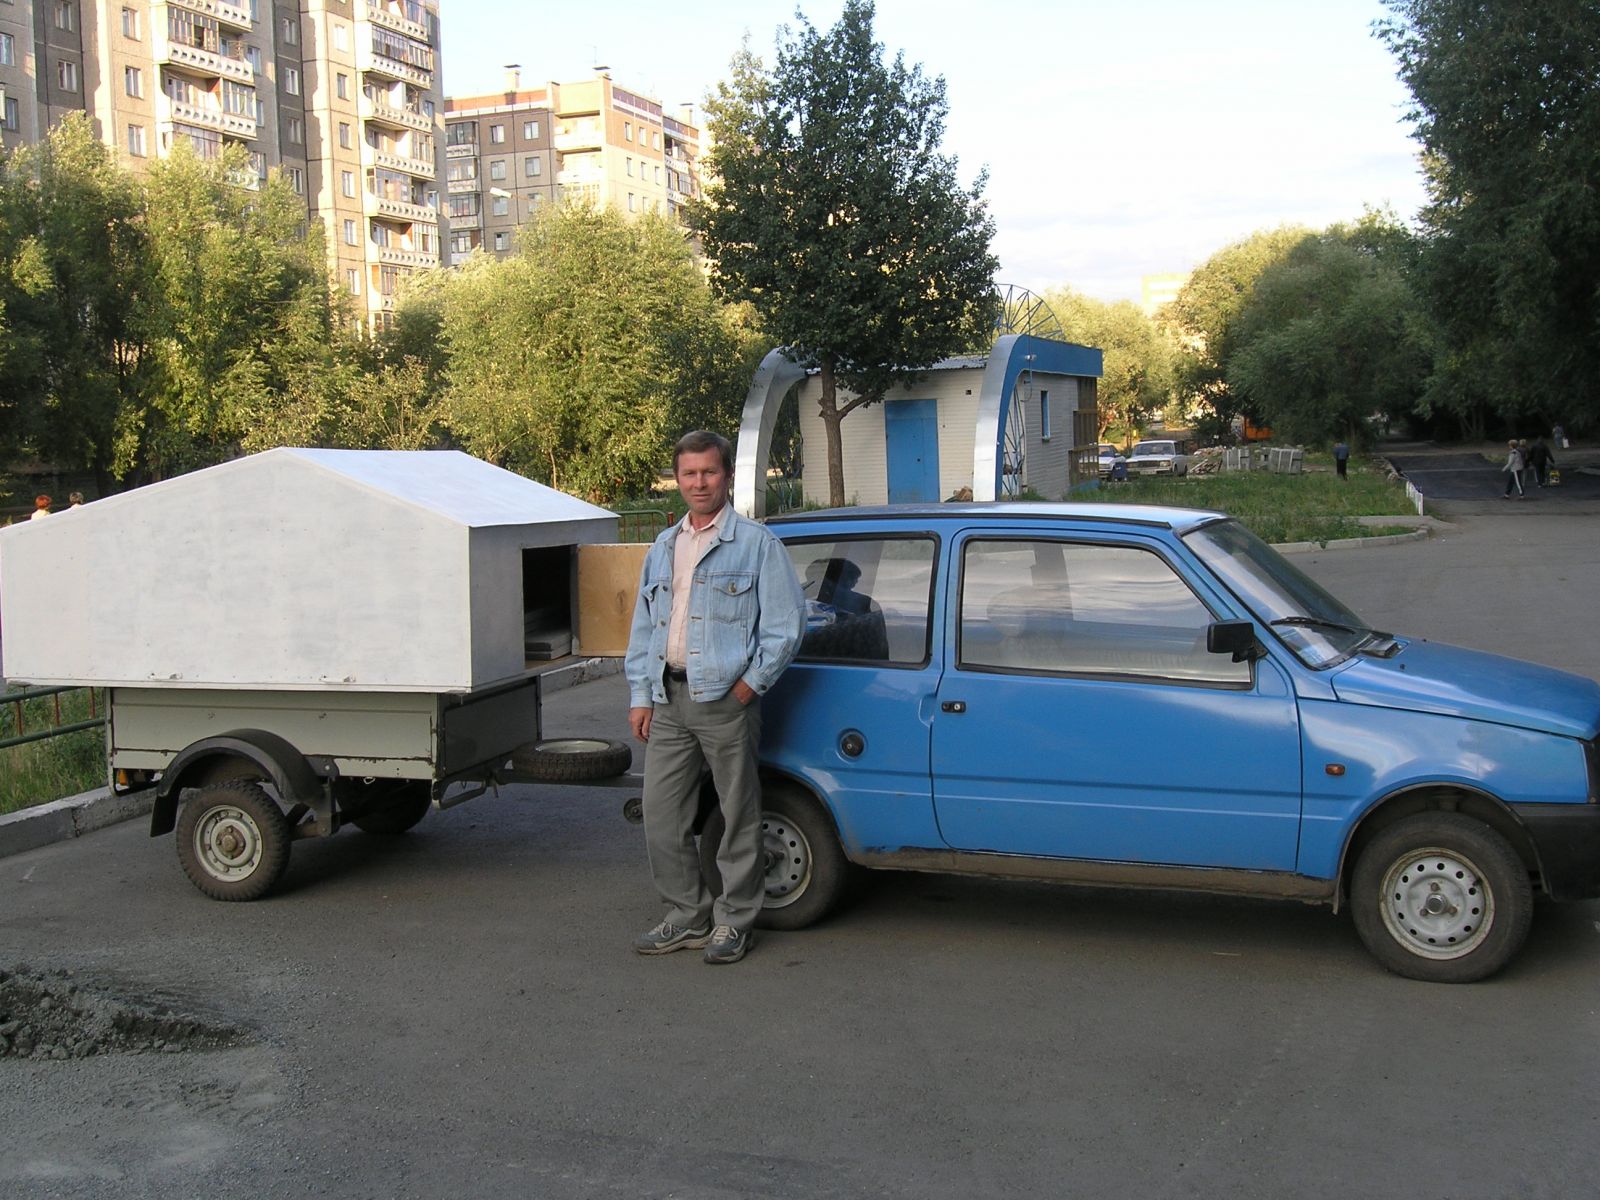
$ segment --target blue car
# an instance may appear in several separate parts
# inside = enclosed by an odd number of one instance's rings
[[[1525,941],[1537,893],[1562,902],[1600,896],[1600,686],[1592,680],[1509,659],[1377,631],[1238,523],[1216,512],[1118,505],[947,504],[810,513],[772,520],[804,585],[812,612],[798,658],[764,704],[766,927],[800,929],[834,909],[857,869],[883,868],[1279,897],[1349,908],[1364,943],[1389,970],[1420,980],[1466,983],[1501,969]]]

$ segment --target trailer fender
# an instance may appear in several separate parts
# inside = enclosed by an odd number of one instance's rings
[[[199,786],[208,765],[217,760],[236,757],[252,763],[274,784],[280,797],[289,804],[304,803],[316,813],[319,820],[326,820],[331,810],[324,781],[337,777],[337,769],[332,760],[322,756],[306,757],[282,736],[268,731],[245,729],[203,739],[183,749],[160,775],[152,816],[151,837],[170,833],[175,828],[178,803],[184,788]]]

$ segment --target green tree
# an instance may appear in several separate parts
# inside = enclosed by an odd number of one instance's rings
[[[1219,250],[1195,271],[1163,314],[1180,347],[1176,375],[1177,388],[1186,401],[1198,401],[1210,410],[1205,432],[1219,436],[1226,432],[1233,417],[1246,409],[1228,386],[1228,365],[1236,347],[1234,325],[1260,275],[1312,232],[1304,228],[1287,226],[1259,232]]]
[[[1600,294],[1600,164],[1594,149],[1600,142],[1600,7],[1580,0],[1386,0],[1390,16],[1376,25],[1416,103],[1410,114],[1424,148],[1431,202],[1422,217],[1429,235],[1421,259],[1421,280],[1441,329],[1443,347],[1427,399],[1434,409],[1452,413],[1469,434],[1483,435],[1486,414],[1494,412],[1511,421],[1527,413],[1574,427],[1600,417]]]
[[[1431,369],[1433,330],[1407,270],[1415,256],[1412,235],[1389,219],[1372,214],[1354,227],[1337,226],[1299,242],[1283,259],[1262,271],[1233,326],[1234,351],[1227,365],[1228,388],[1252,412],[1285,437],[1304,442],[1363,441],[1368,417],[1401,418],[1414,413]]]
[[[600,503],[644,491],[653,481],[672,439],[710,414],[735,414],[750,377],[732,365],[747,355],[676,225],[654,215],[631,221],[618,212],[575,205],[548,209],[522,231],[517,256],[501,261],[475,255],[444,283],[441,328],[448,356],[447,413],[451,434],[474,453]]]
[[[141,401],[148,359],[137,328],[151,301],[147,253],[137,185],[96,138],[86,116],[72,114],[54,126],[44,141],[0,158],[0,308],[6,316],[5,349],[0,361],[0,448],[11,453],[23,449],[66,467],[95,470],[102,491],[112,488],[119,434]]]
[[[997,301],[992,221],[983,202],[984,175],[968,190],[959,184],[956,160],[940,152],[948,106],[943,78],[928,79],[898,54],[890,64],[873,34],[874,6],[867,0],[847,0],[837,25],[821,33],[801,16],[798,32],[783,29],[770,72],[746,49],[733,60],[731,77],[706,104],[711,144],[707,193],[686,212],[710,259],[712,284],[723,297],[753,304],[767,330],[797,361],[820,370],[820,412],[826,432],[831,503],[845,503],[839,423],[851,410],[881,400],[891,385],[972,344],[979,332],[991,328]],[[839,404],[839,383],[856,395]]]
[[[1169,402],[1174,384],[1175,350],[1170,335],[1131,301],[1107,303],[1068,289],[1056,289],[1045,296],[1069,340],[1103,350],[1103,373],[1097,389],[1097,440],[1104,440],[1112,427],[1128,433]]]

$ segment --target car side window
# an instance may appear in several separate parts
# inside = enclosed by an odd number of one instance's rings
[[[796,542],[785,544],[807,600],[806,628],[797,657],[799,661],[865,662],[910,665],[925,663],[929,655],[931,598],[936,545],[931,537],[894,538],[866,537],[825,541]]]
[[[1206,650],[1207,627],[1216,619],[1171,566],[1156,553],[1137,547],[1022,539],[974,539],[965,546],[961,572],[959,665],[970,669],[1144,678],[1205,684],[1244,685],[1251,681],[1251,665]]]

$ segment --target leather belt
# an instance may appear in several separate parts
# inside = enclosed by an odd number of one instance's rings
[[[669,666],[664,669],[664,675],[665,679],[677,682],[687,682],[687,670]]]

